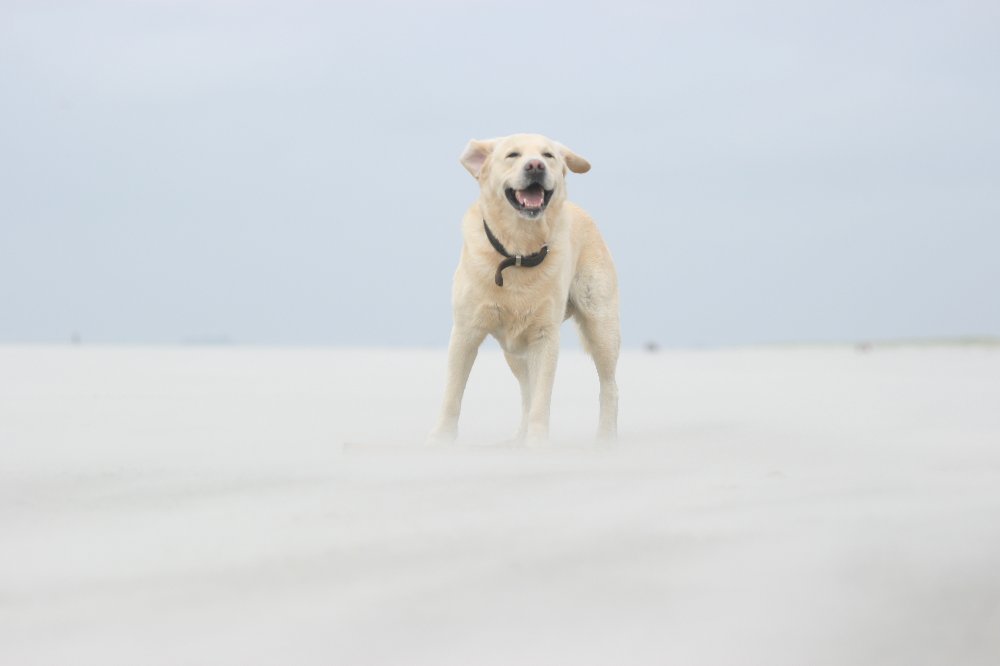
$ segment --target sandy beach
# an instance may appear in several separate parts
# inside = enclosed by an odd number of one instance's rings
[[[519,402],[515,383],[496,349],[483,350],[469,385],[458,446],[430,450],[421,443],[434,418],[443,383],[444,352],[232,347],[108,347],[0,346],[0,662],[13,665],[308,664],[510,665],[515,664],[856,665],[993,665],[1000,656],[1000,347],[876,347],[866,352],[847,346],[624,353],[620,367],[621,439],[612,449],[593,446],[598,384],[589,360],[580,351],[563,351],[555,385],[551,448],[532,451],[503,444],[516,428]]]

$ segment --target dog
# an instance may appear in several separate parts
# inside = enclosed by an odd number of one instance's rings
[[[490,334],[498,341],[521,389],[522,417],[516,440],[529,445],[542,444],[548,440],[551,397],[558,356],[561,323],[570,316],[576,320],[585,349],[593,357],[600,383],[598,439],[611,442],[617,435],[618,390],[615,376],[620,347],[620,332],[617,276],[612,257],[593,220],[583,210],[566,199],[566,173],[582,174],[590,170],[590,162],[566,147],[542,135],[520,134],[500,138],[469,141],[459,161],[480,184],[479,199],[467,210],[462,223],[463,245],[453,284],[452,299],[454,321],[449,344],[446,387],[440,416],[428,439],[431,443],[450,443],[455,441],[463,394],[481,343]]]

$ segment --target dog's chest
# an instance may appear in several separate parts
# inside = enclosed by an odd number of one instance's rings
[[[503,286],[495,285],[495,274],[502,257],[490,247],[463,255],[462,267],[456,277],[455,307],[457,312],[471,315],[472,324],[494,336],[506,351],[516,353],[542,338],[556,334],[565,316],[569,285],[572,276],[571,255],[565,251],[565,242],[560,238],[551,247],[543,262],[533,267],[509,266],[502,272]]]
[[[487,300],[478,305],[476,318],[482,327],[497,339],[503,349],[509,352],[519,352],[541,338],[553,334],[561,324],[564,308],[559,308],[553,300],[544,297],[536,299],[513,297],[512,293],[508,298]]]

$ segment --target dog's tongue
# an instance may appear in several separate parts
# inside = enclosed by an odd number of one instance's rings
[[[521,205],[530,208],[537,208],[541,207],[544,201],[544,191],[542,187],[535,186],[528,189],[520,190],[516,190],[516,198]]]

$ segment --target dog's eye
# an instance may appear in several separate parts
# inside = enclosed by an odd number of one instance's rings
[[[516,152],[511,152],[505,157],[510,158],[515,158],[520,157],[520,153]]]
[[[554,157],[552,153],[546,152],[544,154],[543,152],[543,157],[551,159]]]

